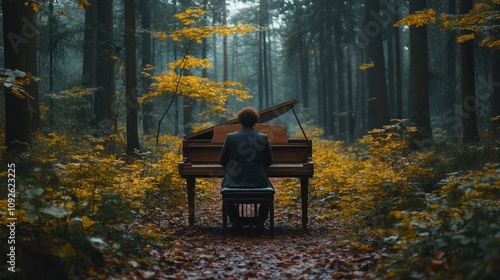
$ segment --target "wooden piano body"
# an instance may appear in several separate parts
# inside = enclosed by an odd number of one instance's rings
[[[226,172],[219,162],[219,158],[226,135],[230,132],[239,130],[241,127],[235,119],[184,137],[183,145],[183,161],[179,163],[179,173],[187,182],[187,188],[189,212],[189,225],[194,225],[195,217],[195,189],[196,178],[217,178],[224,177]],[[254,128],[268,135],[273,153],[273,164],[266,168],[266,174],[270,177],[296,177],[301,179],[302,226],[307,229],[308,215],[308,179],[314,175],[314,164],[312,160],[312,141],[305,139],[287,139],[285,126],[268,125],[259,123]],[[260,122],[268,121],[290,110],[297,101],[293,100],[259,111]]]

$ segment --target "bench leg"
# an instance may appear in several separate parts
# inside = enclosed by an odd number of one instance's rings
[[[222,206],[223,214],[223,231],[224,237],[227,233],[227,225],[228,215],[227,210],[228,212],[227,208],[228,208],[226,203],[223,203],[223,208]]]
[[[273,239],[274,237],[274,203],[270,203],[269,211],[270,213],[270,235]]]

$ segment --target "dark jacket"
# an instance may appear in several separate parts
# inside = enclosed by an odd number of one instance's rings
[[[227,173],[221,185],[223,187],[244,187],[257,188],[272,187],[271,183],[265,173],[264,168],[272,164],[272,152],[267,135],[256,131],[250,127],[244,127],[242,130],[228,134],[221,152],[220,158],[220,162],[226,169]]]

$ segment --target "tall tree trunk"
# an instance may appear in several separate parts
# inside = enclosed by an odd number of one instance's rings
[[[83,53],[82,79],[82,83],[83,87],[88,88],[96,88],[96,72],[97,50],[97,5],[96,0],[88,0],[90,7],[86,10],[85,15],[85,28],[84,32]]]
[[[299,64],[300,76],[300,90],[302,99],[303,107],[305,108],[309,108],[309,90],[308,92],[309,86],[309,56],[306,40],[303,35],[299,43],[300,44],[299,49],[299,60],[300,66]]]
[[[207,39],[203,39],[202,42],[201,53],[202,59],[207,59],[208,45]],[[208,73],[206,68],[204,68],[200,71],[202,71],[202,77],[204,78],[208,78]],[[205,10],[208,6],[208,0],[203,0],[203,4],[202,5]],[[204,19],[206,22],[207,18],[206,13],[204,16]]]
[[[115,86],[114,82],[115,78],[114,56],[113,31],[113,0],[97,0],[97,24],[98,28],[97,37],[97,45],[98,53],[96,65],[96,85],[97,89],[95,93],[95,104],[94,108],[97,122],[105,120],[112,121],[114,116],[113,104],[115,92]]]
[[[267,32],[267,61],[268,61],[267,66],[268,70],[267,73],[268,80],[267,84],[268,88],[268,101],[270,105],[274,104],[274,97],[273,82],[274,84],[273,75],[273,69],[272,64],[273,66],[272,52],[272,48],[271,31]]]
[[[325,92],[323,78],[323,66],[321,62],[323,58],[322,47],[322,40],[319,40],[317,49],[315,50],[314,59],[314,66],[316,77],[317,99],[317,107],[316,105],[317,112],[316,112],[320,127],[323,127],[323,130],[326,126],[326,113],[324,107],[324,100]],[[322,34],[323,32],[321,28],[320,33],[318,37],[322,39]]]
[[[365,31],[370,38],[367,48],[367,52],[368,58],[375,64],[374,68],[368,70],[368,76],[370,88],[369,90],[368,107],[369,129],[379,128],[389,123],[389,110],[386,79],[385,68],[384,54],[382,36],[382,28],[377,20],[380,12],[380,0],[366,0],[365,13]]]
[[[492,52],[492,84],[493,88],[491,92],[490,91],[491,116],[495,118],[492,122],[492,129],[495,134],[500,138],[500,49],[494,49]],[[500,30],[498,30],[494,34],[496,35],[496,39],[500,37]],[[500,13],[500,5],[497,5],[496,11]],[[500,19],[495,23],[500,26]]]
[[[456,36],[454,32],[448,32],[447,37],[447,52],[446,56],[447,62],[447,83],[445,97],[445,105],[444,109],[446,114],[455,113],[456,98],[457,90],[457,76],[456,72],[457,66],[456,60],[457,60],[457,50]],[[455,129],[460,126],[456,118],[448,118],[445,126],[450,128],[450,132],[459,132]],[[452,15],[456,14],[456,0],[449,0],[448,7],[448,13]]]
[[[223,36],[223,81],[228,81],[228,55],[227,40],[227,36]],[[222,24],[225,25],[227,24],[227,12],[226,1],[222,0]]]
[[[400,35],[400,31],[398,26],[394,31],[393,37],[394,55],[394,68],[395,76],[394,74],[395,84],[394,90],[395,92],[395,112],[396,118],[403,118],[402,105],[402,84],[401,61],[401,54]],[[399,0],[394,0],[394,7],[397,7],[397,10],[393,14],[393,23],[399,22],[399,9],[400,5]]]
[[[141,15],[141,23],[144,31],[141,35],[142,48],[141,62],[142,60],[142,68],[146,69],[151,67],[153,62],[152,54],[151,25],[151,13],[150,0],[139,0],[139,11]],[[153,116],[154,102],[147,102],[142,105],[142,109],[143,129],[144,134],[149,134],[153,132],[154,128]],[[142,88],[142,92],[146,93],[150,91],[151,79],[146,75],[142,75],[141,84]]]
[[[26,20],[21,19],[23,24],[22,29],[23,35],[27,40],[25,50],[22,56],[24,56],[24,66],[23,68],[26,73],[30,73],[34,77],[38,76],[37,53],[37,39],[36,32],[37,28],[36,23],[36,13],[31,5],[27,6],[25,2],[23,10]],[[36,131],[41,127],[41,119],[39,101],[39,83],[33,79],[26,87],[27,93],[28,91],[31,97],[29,100],[32,115],[31,124],[31,130]],[[36,3],[35,1],[30,1],[31,4]]]
[[[344,80],[344,55],[342,49],[342,38],[344,37],[342,23],[343,18],[342,18],[344,7],[343,1],[337,1],[337,5],[336,8],[337,12],[336,17],[334,20],[335,38],[335,48],[337,60],[337,73],[338,95],[339,126],[339,140],[347,140],[348,136],[346,132],[346,125],[348,113],[346,110],[345,85]]]
[[[49,50],[48,48],[49,54],[49,90],[50,94],[54,94],[54,72],[55,68],[54,61],[55,48],[54,35],[54,28],[56,23],[56,19],[54,13],[54,0],[49,0],[49,15],[48,22],[50,35],[49,33]],[[48,122],[49,126],[53,126],[54,108],[54,98],[50,98],[49,103],[49,113]]]
[[[475,76],[474,53],[474,40],[470,40],[461,44],[461,68],[462,76],[461,74],[462,94],[462,110],[463,114],[462,118],[463,134],[463,142],[466,143],[475,142],[479,141],[479,134],[477,126],[477,111],[476,111],[478,103],[475,93]],[[473,7],[473,0],[461,0],[460,13],[465,14],[469,12]],[[461,32],[466,35],[469,31],[465,31]]]
[[[137,88],[136,66],[136,60],[135,21],[135,0],[125,0],[125,54],[126,76],[126,134],[127,146],[126,151],[128,155],[132,154],[139,149],[137,114],[138,108],[137,98],[138,86]]]
[[[356,111],[354,95],[355,93],[354,91],[355,83],[359,83],[357,78],[355,82],[353,82],[353,73],[352,71],[353,59],[356,66],[356,58],[352,51],[352,46],[355,39],[350,36],[346,36],[346,49],[346,56],[347,64],[346,62],[347,82],[348,108],[348,137],[349,141],[353,141],[355,136],[356,118]],[[353,15],[351,6],[347,6],[345,9],[346,27],[346,34],[354,34],[354,27],[355,23]],[[358,89],[358,87],[355,88]]]
[[[4,55],[4,68],[12,70],[19,70],[33,76],[37,76],[36,41],[36,14],[31,5],[25,5],[23,1],[4,1],[2,5],[3,23]],[[30,97],[21,98],[14,95],[12,87],[5,88],[5,145],[8,151],[28,151],[31,137],[31,131],[38,129],[40,120],[38,100],[38,83],[32,80],[28,86],[27,84],[24,88]]]
[[[318,75],[318,91],[320,96],[318,98],[318,112],[322,121],[321,124],[327,136],[333,136],[333,126],[331,126],[334,112],[329,111],[329,106],[328,102],[333,94],[333,83],[332,79],[333,75],[331,67],[332,59],[331,50],[332,52],[331,35],[331,26],[327,24],[323,24],[318,34],[318,50],[319,54],[317,63]]]
[[[265,31],[261,31],[263,32],[258,32],[258,74],[257,72],[258,80],[257,79],[258,87],[258,103],[259,109],[264,108],[265,104],[265,93],[264,78],[263,74],[265,65],[264,64],[264,52],[263,47],[265,39]],[[264,16],[264,12],[263,10],[264,6],[262,2],[266,0],[259,0],[259,15],[258,22],[259,28],[263,28],[264,24],[263,22]]]
[[[429,81],[428,58],[427,27],[425,25],[421,27],[410,27],[410,51],[411,77],[413,77],[411,84],[412,107],[411,120],[418,130],[411,140],[410,148],[417,150],[422,150],[427,149],[433,146],[432,133],[430,120],[429,103]],[[426,0],[412,0],[410,3],[410,14],[426,9]]]
[[[270,31],[264,30],[261,35],[262,41],[261,39],[262,59],[262,63],[263,73],[261,73],[263,80],[263,84],[264,106],[266,107],[270,107],[270,101],[269,80],[269,76],[268,69],[269,71],[268,50],[267,34]],[[262,28],[266,28],[268,25],[268,21],[267,0],[260,0],[260,6],[259,4],[260,14],[260,23],[259,23]]]

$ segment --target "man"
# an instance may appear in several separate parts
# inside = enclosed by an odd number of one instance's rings
[[[226,138],[220,157],[220,164],[226,168],[227,173],[221,184],[222,188],[228,187],[241,188],[260,188],[273,187],[263,168],[270,166],[273,160],[271,149],[267,135],[254,130],[254,125],[259,121],[259,114],[255,109],[247,107],[241,110],[237,115],[237,119],[243,127],[240,131],[229,133]],[[257,229],[264,234],[265,230],[264,224],[269,210],[269,205],[260,205],[259,210]],[[229,216],[233,226],[233,230],[237,231],[241,229],[241,224],[238,220],[238,211],[236,205],[232,205],[229,210]]]

